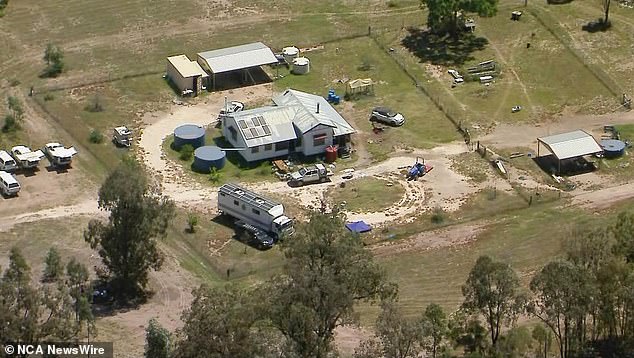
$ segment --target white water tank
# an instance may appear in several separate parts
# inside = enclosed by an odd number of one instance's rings
[[[299,75],[308,74],[310,70],[310,61],[308,58],[304,57],[298,57],[293,60],[292,64],[292,72],[295,74]]]
[[[299,50],[297,47],[291,46],[289,47],[284,47],[282,51],[282,54],[285,60],[288,64],[292,64],[293,60],[299,56]]]

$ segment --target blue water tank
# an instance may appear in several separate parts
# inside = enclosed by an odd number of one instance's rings
[[[178,127],[174,130],[174,140],[173,145],[174,149],[179,150],[183,146],[187,144],[191,145],[195,148],[201,147],[205,145],[205,131],[204,127],[192,124],[185,124]]]
[[[216,146],[203,146],[195,149],[194,156],[193,169],[200,172],[206,173],[210,172],[212,167],[216,168],[218,171],[224,167],[226,158],[226,152],[222,150]]]
[[[604,151],[604,158],[614,158],[622,156],[625,152],[626,144],[622,141],[614,139],[608,139],[604,140],[601,140],[601,146]]]

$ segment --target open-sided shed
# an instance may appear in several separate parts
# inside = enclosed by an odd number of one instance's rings
[[[545,137],[537,138],[538,144],[537,153],[537,157],[540,158],[540,149],[543,145],[557,159],[558,173],[561,173],[561,163],[563,160],[575,158],[601,153],[604,150],[592,135],[582,130],[576,130],[574,131]]]
[[[226,73],[236,71],[242,71],[243,81],[250,80],[255,83],[255,80],[249,71],[254,68],[264,65],[277,63],[278,60],[270,48],[260,42],[219,49],[198,53],[197,58],[198,63],[210,74],[210,88],[215,89],[216,85],[216,78],[218,74]]]

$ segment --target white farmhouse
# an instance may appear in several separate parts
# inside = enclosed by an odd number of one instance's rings
[[[263,107],[230,114],[222,117],[223,134],[225,138],[247,162],[283,157],[293,153],[297,153],[307,156],[318,155],[324,153],[327,146],[333,145],[346,146],[350,141],[350,135],[356,131],[352,127],[323,97],[291,89],[288,89],[273,99],[274,106]]]

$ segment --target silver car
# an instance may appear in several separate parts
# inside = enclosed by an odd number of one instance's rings
[[[405,122],[404,116],[400,113],[394,111],[389,108],[385,107],[377,107],[372,110],[370,121],[373,122],[381,122],[389,125],[396,126],[402,126]]]

